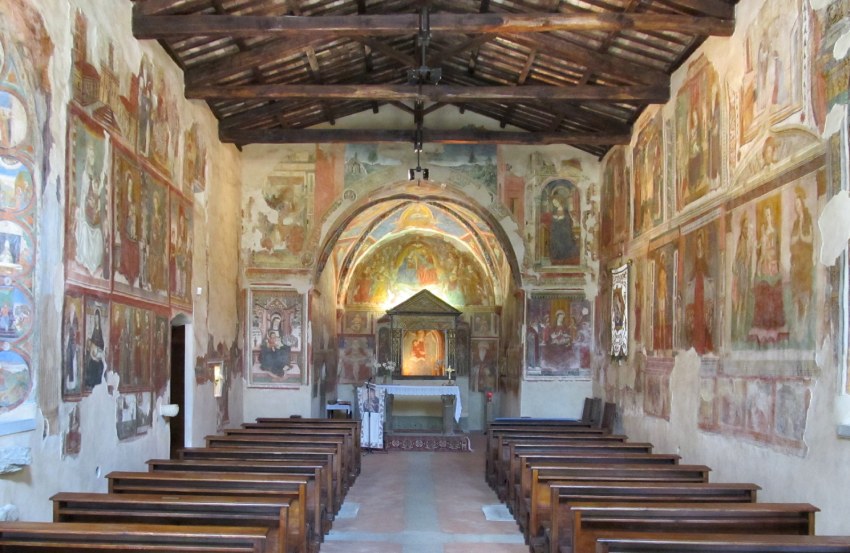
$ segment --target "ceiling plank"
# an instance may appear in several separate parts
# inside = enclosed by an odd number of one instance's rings
[[[542,145],[555,144],[586,145],[600,145],[629,144],[630,134],[620,135],[608,133],[559,133],[492,131],[477,129],[451,130],[435,130],[423,129],[423,139],[424,143]],[[413,142],[414,130],[308,129],[281,129],[245,131],[235,129],[223,130],[219,131],[221,140],[238,144],[258,143],[275,144],[304,143],[347,143]]]
[[[193,35],[234,37],[238,36],[255,37],[259,34],[311,35],[323,34],[336,38],[343,36],[384,36],[412,34],[418,27],[418,15],[408,14],[341,16],[239,16],[198,14],[182,15],[146,15],[136,11],[133,16],[133,33],[137,39],[157,39]],[[579,14],[554,14],[550,13],[530,14],[454,14],[436,13],[430,15],[430,33],[496,34],[538,33],[556,31],[605,31],[610,32],[626,30],[649,31],[664,31],[705,35],[730,36],[734,31],[735,19],[666,14],[583,13]]]
[[[589,85],[560,87],[531,85],[523,86],[478,86],[474,87],[446,85],[432,86],[400,85],[346,85],[340,84],[322,85],[261,84],[240,86],[187,86],[185,93],[187,98],[212,100],[233,99],[265,99],[269,100],[312,99],[316,100],[345,99],[396,101],[420,101],[450,103],[477,101],[519,102],[561,101],[637,102],[663,103],[669,100],[670,92],[667,85],[653,86],[610,87]]]

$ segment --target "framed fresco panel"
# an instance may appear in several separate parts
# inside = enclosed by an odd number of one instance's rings
[[[339,343],[338,376],[340,384],[359,384],[365,382],[375,374],[375,341],[373,336],[339,336]]]
[[[109,350],[110,309],[109,302],[98,298],[85,297],[85,327],[84,350],[82,368],[83,392],[90,393],[94,387],[102,382],[105,370],[109,365],[108,354]]]
[[[343,320],[343,328],[342,330],[344,334],[372,334],[372,325],[373,313],[366,311],[346,311]]]
[[[304,369],[303,340],[303,315],[305,311],[305,296],[291,289],[267,288],[251,288],[248,293],[248,307],[247,312],[251,318],[251,324],[247,326],[249,334],[248,341],[251,345],[247,368],[250,386],[263,387],[275,387],[305,384],[307,376]]]
[[[581,202],[579,189],[570,181],[562,179],[550,181],[543,189],[539,199],[538,250],[538,258],[544,265],[553,266],[578,265],[581,259]]]
[[[499,343],[497,339],[473,339],[471,347],[470,370],[470,389],[473,391],[484,392],[497,390],[498,353],[498,347]]]
[[[582,295],[575,295],[551,293],[535,293],[529,297],[527,304],[526,379],[566,378],[573,379],[587,379],[591,378],[592,318],[591,303]]]
[[[66,294],[64,307],[62,349],[62,387],[63,399],[80,398],[82,390],[82,372],[84,347],[83,342],[84,325],[83,304],[83,299],[81,295]]]
[[[633,231],[635,236],[639,235],[662,222],[664,213],[665,165],[664,147],[661,111],[659,110],[654,116],[648,119],[638,133],[633,155],[634,211]],[[624,202],[620,198],[617,203]]]
[[[600,239],[602,248],[608,249],[627,240],[629,234],[628,229],[630,200],[629,183],[626,167],[624,150],[621,146],[614,149],[606,161],[604,172],[602,191],[602,204],[611,207],[601,211]]]
[[[111,240],[110,221],[110,191],[108,151],[107,142],[104,132],[92,124],[86,122],[72,110],[69,125],[67,171],[66,262],[67,280],[108,289],[111,276],[110,246]]]
[[[684,243],[682,251],[683,264],[682,295],[684,314],[684,322],[680,327],[683,348],[693,347],[699,355],[712,354],[719,351],[719,306],[720,272],[719,219],[686,233],[683,239]]]

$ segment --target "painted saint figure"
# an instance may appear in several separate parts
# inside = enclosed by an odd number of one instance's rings
[[[105,344],[101,324],[101,314],[99,309],[96,309],[94,317],[94,327],[87,342],[84,378],[84,384],[86,389],[90,390],[101,383],[104,370],[104,360],[103,360]]]
[[[772,207],[768,205],[763,208],[756,250],[756,272],[753,292],[754,304],[752,324],[749,334],[749,339],[761,344],[778,341],[787,337],[786,322],[779,255],[780,249],[780,238],[775,224]]]
[[[573,231],[573,220],[569,208],[569,191],[564,186],[553,189],[549,197],[550,207],[549,212],[543,214],[543,222],[548,228],[549,233],[548,250],[548,256],[551,264],[555,265],[578,264],[579,245],[575,238]]]
[[[106,184],[101,171],[96,165],[96,155],[94,143],[89,143],[86,147],[84,163],[81,173],[78,177],[81,181],[79,185],[80,195],[76,226],[76,237],[77,241],[76,256],[76,261],[86,269],[90,274],[95,275],[103,266],[105,254],[106,234]]]
[[[748,304],[751,296],[753,272],[753,262],[750,244],[750,225],[748,216],[745,212],[741,217],[740,228],[732,270],[732,336],[738,339],[743,339],[748,328]]]
[[[269,330],[266,343],[261,346],[260,355],[259,359],[261,368],[277,376],[283,376],[290,363],[290,346],[280,343],[278,331],[274,330]]]
[[[692,317],[691,326],[691,342],[697,353],[703,354],[714,350],[711,323],[712,318],[710,300],[707,296],[707,289],[710,288],[711,276],[705,250],[705,229],[697,232],[695,257],[694,262],[692,283],[693,289]]]
[[[813,226],[811,213],[806,205],[806,192],[798,186],[794,192],[794,220],[792,225],[790,250],[791,258],[790,268],[791,274],[791,295],[796,334],[798,339],[803,339],[809,328],[807,320],[809,309],[809,302],[813,294],[812,268],[813,250]]]

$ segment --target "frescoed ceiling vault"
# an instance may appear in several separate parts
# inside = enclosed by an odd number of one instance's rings
[[[508,258],[493,228],[476,212],[462,204],[435,198],[422,199],[407,196],[386,199],[364,208],[352,217],[339,235],[332,252],[338,273],[338,301],[340,305],[388,308],[408,298],[423,289],[427,289],[453,306],[491,306],[497,304],[505,288],[504,278],[510,277]]]

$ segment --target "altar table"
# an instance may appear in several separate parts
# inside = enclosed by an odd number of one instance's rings
[[[436,386],[420,385],[415,386],[409,385],[391,385],[378,385],[378,388],[385,389],[387,394],[411,396],[446,396],[453,395],[455,398],[455,406],[454,417],[456,422],[460,421],[462,409],[461,402],[460,391],[458,386],[434,385]]]

